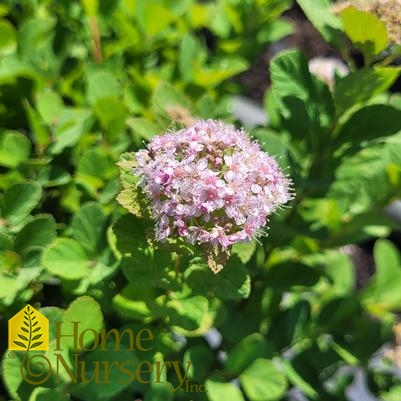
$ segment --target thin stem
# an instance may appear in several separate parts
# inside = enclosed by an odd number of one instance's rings
[[[89,26],[93,44],[93,57],[96,63],[101,63],[103,62],[103,58],[101,46],[101,37],[98,22],[96,16],[92,16],[88,18]]]

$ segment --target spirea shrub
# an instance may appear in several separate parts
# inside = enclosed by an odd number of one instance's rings
[[[146,148],[135,153],[136,165],[133,171],[139,178],[139,187],[149,202],[152,216],[155,221],[155,240],[162,242],[170,238],[181,238],[191,244],[198,244],[204,249],[215,248],[217,254],[228,251],[231,246],[238,242],[246,242],[263,234],[269,216],[292,198],[291,180],[282,172],[274,158],[261,150],[259,144],[251,140],[245,131],[236,129],[219,121],[208,120],[198,122],[176,132],[168,132],[163,135],[153,137]],[[208,264],[216,274],[222,268],[221,264]]]

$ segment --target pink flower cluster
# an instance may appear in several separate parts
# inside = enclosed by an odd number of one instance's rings
[[[138,151],[135,155],[137,163],[134,172],[139,176],[142,189],[149,199],[153,216],[156,221],[156,240],[162,241],[170,237],[181,237],[190,243],[217,245],[226,248],[238,242],[244,242],[261,234],[260,229],[265,226],[269,215],[292,198],[291,181],[282,173],[275,160],[261,149],[257,143],[251,141],[245,132],[218,121],[208,120],[198,122],[187,128],[152,138],[146,149]]]

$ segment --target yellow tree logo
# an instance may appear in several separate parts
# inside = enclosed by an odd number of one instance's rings
[[[38,350],[49,350],[49,324],[48,319],[35,309],[29,305],[28,305],[10,319],[8,323],[8,346],[9,350],[21,351]]]

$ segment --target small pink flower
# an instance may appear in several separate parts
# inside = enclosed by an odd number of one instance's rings
[[[267,222],[268,216],[293,197],[291,180],[284,175],[274,158],[262,151],[257,143],[252,141],[244,131],[218,121],[208,120],[198,122],[177,132],[153,137],[148,145],[147,150],[141,150],[136,153],[137,166],[134,171],[140,178],[140,186],[149,199],[153,217],[156,222],[156,239],[162,241],[168,238],[181,237],[190,243],[217,246],[225,249],[237,242],[244,242],[260,235]]]

